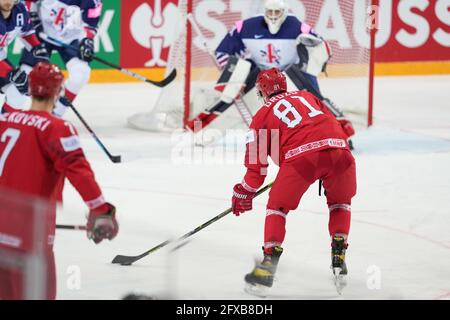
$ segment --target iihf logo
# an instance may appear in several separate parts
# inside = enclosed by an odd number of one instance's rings
[[[279,56],[281,50],[277,49],[272,45],[274,44],[269,43],[266,48],[268,49],[264,50],[260,50],[260,52],[262,57],[267,59],[267,62],[270,64],[277,63],[275,64],[280,65],[280,58],[281,60],[280,54]]]
[[[65,8],[60,8],[59,10],[53,9],[51,9],[51,11],[50,16],[55,18],[54,21],[54,25],[58,27],[61,30],[63,30],[65,26]]]

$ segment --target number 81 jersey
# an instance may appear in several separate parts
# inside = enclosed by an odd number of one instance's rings
[[[338,121],[322,103],[312,94],[305,90],[301,90],[277,95],[271,98],[255,115],[250,126],[250,130],[246,137],[247,149],[245,163],[247,168],[260,169],[267,166],[267,156],[270,155],[273,161],[279,165],[309,153],[331,148],[341,148],[348,149],[347,137]]]

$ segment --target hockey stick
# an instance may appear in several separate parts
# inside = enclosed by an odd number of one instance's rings
[[[112,155],[104,145],[95,133],[87,123],[78,111],[71,102],[67,99],[66,98],[66,102],[86,128],[97,143],[102,149],[113,163],[120,163],[121,161],[121,156],[119,155]]]
[[[154,81],[147,78],[139,74],[133,72],[118,65],[114,64],[96,56],[92,59],[117,70],[121,72],[137,79],[151,84],[160,87],[164,87],[173,81],[176,77],[177,73],[176,69],[173,69],[167,77],[161,81]],[[71,49],[78,52],[78,48],[72,45],[63,42],[49,36],[42,32],[39,34],[40,38],[44,39],[45,41],[59,45],[66,48]]]
[[[112,261],[113,264],[130,265],[135,262],[145,257],[151,253],[173,242],[178,242],[182,241],[191,236],[227,215],[232,212],[232,208],[228,208],[228,209],[201,225],[177,239],[175,240],[167,240],[147,251],[137,256],[131,256],[117,255]],[[256,197],[268,190],[272,186],[273,182],[272,182],[267,185],[256,192],[255,197]]]
[[[201,121],[201,128],[206,126],[215,119],[219,115],[228,109],[232,104],[225,106],[223,101],[219,101],[216,105],[211,108],[200,113],[196,118]],[[201,44],[212,60],[218,70],[221,69],[215,58],[214,52],[209,46],[205,38],[198,25],[194,19],[191,13],[187,15],[187,18],[191,24],[200,40]],[[233,103],[237,109],[245,124],[249,127],[252,119],[252,115],[249,109],[239,97],[233,101]],[[190,129],[193,131],[193,126],[191,125]],[[220,110],[217,114],[218,108]]]
[[[86,230],[86,226],[80,225],[61,225],[57,224],[56,227],[56,229],[60,229],[77,230]]]

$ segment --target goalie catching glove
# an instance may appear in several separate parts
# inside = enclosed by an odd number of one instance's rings
[[[232,206],[232,210],[234,215],[238,216],[242,213],[252,210],[252,201],[255,196],[255,192],[247,189],[240,183],[235,185],[233,189]]]
[[[327,64],[331,57],[331,49],[325,40],[322,39],[311,34],[300,34],[297,39],[297,49],[300,59],[303,64],[302,71],[312,75],[317,76],[322,72],[324,72]]]
[[[96,244],[100,243],[102,240],[107,239],[111,240],[117,235],[118,231],[118,224],[115,216],[116,210],[112,204],[108,203],[104,203],[104,204],[96,208],[91,210],[88,217],[87,227],[86,227],[88,239],[92,239]]]

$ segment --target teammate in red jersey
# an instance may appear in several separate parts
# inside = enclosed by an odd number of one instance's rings
[[[281,246],[285,236],[285,225],[288,212],[296,209],[302,196],[314,181],[322,179],[325,190],[330,213],[329,222],[329,232],[331,239],[333,271],[341,287],[345,284],[345,276],[347,272],[345,261],[345,253],[349,231],[351,214],[350,207],[352,198],[356,193],[356,182],[355,161],[349,149],[346,134],[337,120],[315,96],[307,91],[286,92],[286,78],[278,69],[273,68],[259,73],[257,80],[257,90],[266,103],[256,114],[251,124],[247,140],[245,163],[247,171],[242,182],[234,186],[232,202],[233,214],[238,215],[252,209],[252,200],[257,190],[264,182],[268,165],[268,156],[281,167],[270,192],[266,213],[264,236],[264,259],[252,272],[246,275],[245,280],[249,285],[248,289],[255,289],[255,286],[271,287],[279,258],[283,250]]]
[[[6,113],[0,116],[0,186],[19,193],[42,198],[53,204],[52,210],[56,211],[56,203],[62,200],[62,194],[64,181],[67,177],[90,209],[87,224],[87,237],[97,243],[105,239],[112,239],[118,234],[118,226],[115,215],[115,207],[109,203],[105,202],[102,192],[95,179],[94,174],[81,148],[76,130],[69,122],[61,120],[51,114],[54,105],[59,96],[64,78],[61,72],[57,66],[45,63],[38,63],[33,69],[29,77],[29,90],[32,97],[31,111],[21,111]],[[16,274],[0,269],[0,299],[19,299],[23,296],[19,287],[21,282]],[[55,229],[54,213],[51,221],[46,222],[51,225],[49,236],[49,240],[47,256],[48,264],[48,286],[47,299],[54,299],[56,295],[56,280],[52,240]]]

